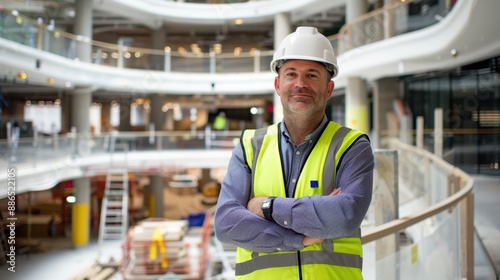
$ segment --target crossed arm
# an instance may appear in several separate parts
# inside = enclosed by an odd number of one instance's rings
[[[222,187],[217,206],[214,223],[215,234],[220,241],[257,252],[273,252],[279,250],[301,250],[305,246],[319,242],[324,239],[340,238],[351,235],[360,225],[371,201],[373,174],[373,154],[368,142],[358,145],[344,155],[343,166],[337,173],[337,185],[342,187],[342,193],[333,193],[327,196],[320,196],[297,198],[276,198],[273,204],[273,217],[275,222],[265,220],[259,205],[267,197],[257,197],[250,199],[251,172],[246,167],[241,150],[236,149],[228,165],[228,171],[222,183]]]
[[[267,199],[267,197],[265,196],[259,196],[253,198],[249,201],[247,205],[247,209],[251,212],[257,215],[262,218],[264,218],[263,212],[262,211],[260,207],[263,201]],[[308,246],[316,243],[320,243],[325,239],[311,237],[307,236],[304,236],[302,243],[303,246]],[[333,192],[328,195],[333,196],[340,194],[341,192],[341,188],[335,188]]]

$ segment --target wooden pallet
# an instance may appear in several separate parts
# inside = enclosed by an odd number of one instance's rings
[[[112,276],[117,272],[117,268],[108,267],[104,267],[100,266],[97,262],[83,269],[72,277],[71,276],[70,280],[90,280],[88,279],[97,280],[104,280],[108,279]]]

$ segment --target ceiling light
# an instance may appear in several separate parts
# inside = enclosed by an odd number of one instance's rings
[[[222,51],[222,45],[219,43],[217,43],[213,45],[213,50],[216,54],[220,54]]]
[[[67,197],[66,200],[68,203],[75,203],[76,201],[76,197],[72,195],[71,195]]]
[[[24,80],[27,78],[27,74],[23,71],[21,73],[20,71],[17,75],[17,78]]]
[[[240,47],[236,47],[234,50],[234,54],[235,56],[239,56],[242,52],[242,48]]]

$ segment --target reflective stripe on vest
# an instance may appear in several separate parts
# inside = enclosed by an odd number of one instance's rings
[[[362,269],[362,258],[358,255],[354,254],[340,253],[334,252],[334,242],[331,240],[326,240],[321,244],[324,249],[303,251],[300,253],[301,265],[319,264],[341,266],[359,269]],[[297,252],[290,252],[266,254],[260,254],[252,251],[252,259],[245,262],[236,264],[236,276],[239,276],[249,274],[256,270],[281,267],[296,266],[298,265]]]
[[[297,268],[300,264],[300,274],[307,275],[335,275],[344,279],[362,279],[361,273],[362,263],[362,251],[360,235],[360,229],[352,236],[334,240],[326,240],[322,243],[309,246],[300,251],[268,253],[257,253],[238,247],[236,266],[236,273],[237,279],[257,279],[262,276],[262,272],[266,271],[266,276],[275,276],[281,279],[282,273],[297,274]],[[343,155],[356,140],[363,135],[362,133],[342,126],[330,121],[325,127],[318,141],[313,148],[304,165],[297,182],[297,186],[293,197],[297,198],[305,196],[322,195],[328,195],[334,190],[337,170]],[[278,124],[266,128],[255,130],[247,130],[242,135],[242,141],[244,156],[249,167],[253,170],[252,187],[252,196],[269,196],[273,195],[286,197],[284,173],[282,166],[279,129]],[[281,170],[282,176],[277,173]]]

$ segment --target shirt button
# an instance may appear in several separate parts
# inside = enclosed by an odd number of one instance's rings
[[[282,222],[285,224],[283,225],[287,225],[288,224],[287,221]]]
[[[292,182],[295,183],[296,181],[296,179],[292,179]]]
[[[296,151],[296,155],[300,155],[300,151]]]

